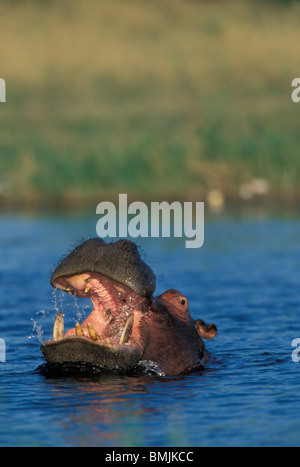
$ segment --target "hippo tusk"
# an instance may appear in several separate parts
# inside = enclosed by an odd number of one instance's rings
[[[59,312],[55,320],[53,330],[53,340],[56,341],[62,340],[64,337],[64,321],[62,312]]]
[[[75,331],[77,336],[84,336],[84,333],[82,327],[78,322],[75,327]]]
[[[122,345],[127,343],[129,339],[132,329],[134,321],[134,316],[132,313],[128,318],[124,327],[119,341],[119,345]]]
[[[101,340],[100,339],[100,337],[98,333],[89,322],[87,325],[90,337],[93,341]]]

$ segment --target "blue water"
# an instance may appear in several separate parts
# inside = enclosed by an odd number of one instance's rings
[[[87,303],[64,302],[61,296],[53,293],[49,283],[49,276],[56,262],[81,237],[95,236],[96,218],[58,218],[0,217],[0,338],[6,342],[6,362],[0,363],[0,446],[158,446],[300,446],[300,364],[292,361],[292,340],[300,337],[300,221],[296,219],[266,219],[262,220],[214,219],[205,222],[205,245],[199,250],[186,250],[182,239],[145,239],[139,242],[146,254],[146,259],[157,274],[157,294],[169,288],[177,288],[188,297],[192,316],[219,325],[219,336],[206,344],[214,358],[202,372],[174,378],[166,377],[99,375],[95,377],[50,378],[35,370],[43,363],[39,338],[50,338],[56,309],[62,308],[72,325],[77,312],[86,312]]]

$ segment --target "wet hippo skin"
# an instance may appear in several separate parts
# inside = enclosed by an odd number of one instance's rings
[[[63,316],[60,311],[55,321],[52,340],[43,342],[41,349],[47,362],[55,364],[84,363],[94,364],[109,370],[131,370],[141,362],[154,362],[161,375],[173,376],[188,372],[205,362],[207,355],[203,338],[208,339],[214,338],[218,331],[215,325],[207,325],[201,320],[193,320],[189,311],[187,298],[175,289],[168,290],[157,298],[153,298],[156,280],[153,271],[142,259],[136,245],[128,240],[120,240],[114,243],[106,243],[98,237],[87,241],[76,247],[58,266],[53,273],[51,279],[52,286],[77,296],[91,299],[94,308],[85,320],[65,332]]]

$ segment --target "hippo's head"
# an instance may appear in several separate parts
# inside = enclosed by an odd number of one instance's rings
[[[107,244],[99,238],[89,240],[78,246],[58,265],[51,278],[51,285],[78,297],[90,298],[93,304],[93,310],[85,320],[66,332],[62,313],[58,314],[54,324],[53,340],[42,343],[42,352],[49,363],[92,363],[107,369],[131,370],[141,361],[152,361],[158,365],[162,374],[178,374],[195,366],[204,355],[204,343],[200,336],[208,338],[216,334],[216,328],[210,329],[202,321],[193,321],[188,310],[187,299],[174,289],[153,300],[155,286],[155,276],[151,269],[142,260],[136,245],[127,239]]]

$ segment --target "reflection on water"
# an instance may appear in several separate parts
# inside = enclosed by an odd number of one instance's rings
[[[52,397],[59,397],[66,416],[60,422],[64,430],[71,433],[71,437],[67,442],[79,445],[130,446],[144,446],[149,444],[148,433],[150,437],[155,436],[156,441],[159,445],[180,446],[188,445],[189,415],[185,408],[184,398],[182,391],[193,381],[188,378],[168,378],[115,376],[108,375],[97,379],[97,381],[83,378],[68,381],[55,379],[51,380],[51,387]],[[172,390],[172,395],[157,407],[157,398],[164,399],[164,395]],[[72,438],[74,434],[72,427],[79,425],[81,428],[75,442]],[[70,387],[72,381],[72,392],[66,391],[66,386]],[[178,406],[181,400],[181,407],[178,411]],[[71,406],[73,411],[68,411]]]
[[[207,344],[213,358],[204,371],[176,378],[100,374],[89,377],[85,376],[53,378],[35,370],[43,363],[39,339],[51,338],[53,322],[58,310],[63,309],[68,325],[73,326],[79,315],[88,314],[90,303],[52,292],[48,279],[57,261],[80,237],[95,236],[95,219],[36,219],[2,218],[0,222],[0,247],[2,260],[0,264],[0,338],[6,342],[6,363],[0,363],[0,445],[77,446],[142,446],[299,445],[300,435],[298,384],[300,366],[292,361],[292,340],[300,336],[299,322],[300,294],[299,280],[300,260],[300,222],[296,219],[258,221],[229,219],[206,222],[205,243],[202,249],[192,251],[183,248],[182,243],[175,240],[143,239],[140,243],[146,254],[146,260],[157,274],[157,295],[169,288],[177,288],[188,297],[192,316],[219,325],[219,336]]]

